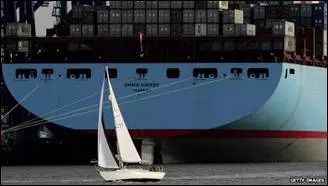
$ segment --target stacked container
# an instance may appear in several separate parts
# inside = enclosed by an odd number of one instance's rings
[[[312,7],[312,24],[315,28],[322,29],[327,29],[327,2],[323,2],[319,4],[314,4]]]
[[[327,29],[321,29],[323,30],[316,29],[315,42],[315,55],[318,56],[327,56]]]
[[[81,37],[82,35],[82,26],[79,24],[71,24],[70,27],[70,36],[75,37]]]
[[[273,42],[273,49],[276,50],[282,50],[290,52],[295,52],[296,50],[295,28],[295,24],[293,22],[283,21],[284,20],[277,22],[274,23],[272,30],[273,35],[276,36],[282,36],[285,38],[283,39],[279,38]]]
[[[7,23],[6,26],[6,35],[9,36],[19,36],[24,37],[31,36],[31,25],[27,23]]]
[[[256,25],[252,24],[236,24],[235,27],[235,36],[256,36]]]

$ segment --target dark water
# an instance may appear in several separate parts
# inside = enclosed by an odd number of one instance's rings
[[[12,184],[28,185],[35,184],[60,185],[73,184],[95,185],[98,184],[104,185],[121,184],[159,184],[163,185],[170,184],[187,185],[196,184],[248,184],[256,185],[265,184],[295,184],[293,178],[303,178],[303,184],[309,184],[309,178],[315,178],[316,184],[327,185],[327,162],[317,162],[315,163],[254,163],[232,164],[200,164],[164,165],[166,175],[162,181],[158,182],[110,182],[104,182],[93,166],[86,165],[82,166],[17,166],[1,167],[1,184],[7,185]]]

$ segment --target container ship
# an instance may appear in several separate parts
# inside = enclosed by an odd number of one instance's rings
[[[9,118],[14,125],[4,130],[35,128],[49,128],[53,136],[70,141],[75,139],[68,130],[79,134],[78,143],[96,147],[97,112],[101,83],[104,76],[104,69],[107,64],[117,97],[131,134],[141,144],[139,149],[143,158],[154,158],[153,153],[158,151],[163,163],[177,162],[204,161],[327,161],[327,2],[259,1],[91,1],[54,2],[52,15],[56,17],[56,23],[53,28],[48,29],[45,37],[35,36],[35,25],[33,13],[44,1],[29,2],[5,0],[3,8],[6,23],[4,28],[2,72],[6,106],[2,110],[3,114],[2,121]],[[113,126],[108,103],[105,104],[105,119],[107,120],[108,136],[113,136]],[[27,115],[17,111],[16,115],[9,113],[15,105]],[[20,8],[20,21],[15,18],[18,7],[29,7],[25,9]],[[72,7],[71,11],[66,8],[69,2]]]

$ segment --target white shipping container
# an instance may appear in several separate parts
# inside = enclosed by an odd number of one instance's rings
[[[241,10],[235,9],[233,10],[224,10],[223,13],[223,23],[227,23],[242,24],[243,22],[243,11]]]
[[[158,27],[158,36],[162,37],[169,36],[170,36],[170,25],[168,24],[159,24]]]
[[[6,35],[9,36],[31,36],[31,25],[27,23],[7,23],[6,26]]]
[[[207,35],[209,36],[213,36],[211,37],[215,36],[219,36],[219,24],[207,24]]]
[[[195,11],[192,9],[184,9],[183,12],[183,22],[186,23],[194,23],[195,19]]]
[[[207,34],[207,25],[203,23],[201,24],[195,24],[195,36],[202,37],[202,36],[206,36]]]
[[[147,24],[146,27],[146,36],[150,37],[154,37],[158,36],[158,25],[156,24]]]
[[[122,23],[133,23],[133,11],[131,10],[123,10],[122,13]]]
[[[171,8],[182,8],[182,1],[171,1]]]
[[[145,11],[143,10],[135,10],[134,13],[134,22],[137,23],[145,23]]]
[[[109,25],[107,24],[104,24],[96,26],[98,27],[97,34],[97,36],[101,36],[104,37],[109,36]]]
[[[125,37],[129,37],[133,36],[133,24],[123,24],[122,27],[122,36]]]
[[[121,18],[122,11],[120,10],[110,10],[110,23],[121,23],[122,19]]]
[[[183,27],[183,35],[186,36],[195,36],[195,24],[184,24]]]
[[[70,25],[70,36],[75,37],[80,37],[82,34],[81,28],[82,30],[82,28],[80,24],[74,24]]]
[[[195,15],[195,19],[196,23],[205,23],[206,21],[206,12],[208,12],[204,9],[200,9],[202,10],[196,10]]]
[[[170,11],[168,10],[159,10],[158,17],[159,23],[170,23]]]
[[[234,36],[235,34],[235,24],[224,24],[223,27],[223,36],[228,36],[226,37]]]
[[[94,25],[82,25],[82,36],[88,36],[89,37],[94,36]]]
[[[273,31],[273,35],[288,36],[294,37],[295,35],[295,24],[293,22],[283,21],[278,21],[280,22],[275,22],[273,28],[272,27]]]
[[[207,11],[207,19],[208,23],[218,23],[219,21],[219,11],[216,9],[211,10],[211,9]]]
[[[146,18],[146,22],[149,23],[157,23],[158,21],[158,11],[156,10],[147,10],[146,15],[147,15]]]
[[[278,40],[280,41],[276,40],[274,41],[273,46],[274,50],[282,50],[292,52],[296,51],[296,41],[295,37],[291,37],[285,36],[283,40]]]
[[[218,8],[221,10],[227,10],[228,8],[229,1],[219,1]]]
[[[183,7],[184,9],[189,8],[194,8],[194,1],[188,1],[184,0],[183,3]]]
[[[109,28],[110,32],[110,37],[121,37],[122,33],[121,26],[121,24],[110,24]]]
[[[236,24],[235,27],[235,36],[255,36],[256,34],[256,25],[252,24]]]

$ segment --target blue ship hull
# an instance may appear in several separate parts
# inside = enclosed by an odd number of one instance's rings
[[[198,130],[219,128],[247,130],[304,131],[324,132],[326,135],[327,127],[327,69],[323,68],[284,63],[170,63],[146,64],[138,63],[122,64],[108,63],[109,68],[117,68],[118,76],[112,80],[117,97],[128,126],[132,129],[153,130]],[[20,104],[35,115],[48,121],[64,127],[80,130],[95,130],[97,118],[97,105],[99,101],[99,93],[104,73],[105,64],[3,64],[3,70],[4,80],[13,97],[18,101],[25,100]],[[65,72],[70,68],[78,68],[91,69],[91,79],[68,79]],[[193,68],[218,68],[218,74],[217,78],[193,78]],[[16,76],[16,69],[37,69],[37,79],[22,79]],[[248,76],[246,71],[250,68],[265,68],[269,70],[269,77],[253,78]],[[166,68],[180,68],[180,77],[176,79],[167,79],[166,74]],[[105,106],[109,112],[105,112],[106,122],[106,127],[110,129],[114,127],[108,102]],[[44,78],[41,73],[42,69],[53,69],[55,74],[50,78]],[[148,72],[145,77],[140,77],[136,72],[136,68],[147,68]],[[244,71],[237,77],[230,72],[232,68],[240,68]],[[24,99],[33,89],[34,91],[28,97]]]

